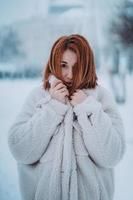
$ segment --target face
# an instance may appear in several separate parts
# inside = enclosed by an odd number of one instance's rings
[[[68,49],[64,51],[61,61],[61,65],[62,75],[65,82],[72,83],[73,77],[73,68],[77,62],[77,57],[76,53],[75,53],[72,51]]]

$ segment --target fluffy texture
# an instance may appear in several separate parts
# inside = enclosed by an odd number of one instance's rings
[[[116,166],[123,157],[125,150],[125,139],[123,123],[118,110],[114,99],[110,93],[104,88],[98,85],[95,89],[83,89],[87,96],[87,97],[83,102],[72,107],[69,102],[65,104],[54,99],[52,99],[48,91],[46,91],[40,87],[34,89],[29,96],[16,120],[10,129],[8,137],[8,144],[13,155],[17,162],[20,183],[20,187],[23,200],[107,200],[112,200],[114,192],[114,166]]]

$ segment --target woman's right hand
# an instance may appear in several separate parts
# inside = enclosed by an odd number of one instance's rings
[[[66,98],[69,94],[69,92],[66,86],[66,85],[63,84],[61,80],[55,80],[52,84],[49,90],[49,92],[51,96],[52,97],[57,100],[62,101],[60,102],[65,103],[66,102]]]

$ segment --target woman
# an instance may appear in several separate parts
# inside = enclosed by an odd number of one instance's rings
[[[9,132],[8,142],[11,151],[18,164],[20,187],[23,200],[113,200],[114,188],[114,168],[122,158],[125,151],[125,141],[123,124],[114,99],[107,90],[98,84],[93,53],[88,41],[82,36],[74,33],[73,35],[60,37],[54,44],[45,70],[42,87],[35,88],[28,97],[20,114],[11,128]],[[57,78],[50,85],[50,79],[52,74]]]

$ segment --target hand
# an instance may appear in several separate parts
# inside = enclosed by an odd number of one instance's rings
[[[61,80],[55,80],[51,86],[49,90],[51,97],[53,97],[55,99],[60,101],[64,103],[66,102],[66,98],[69,94],[68,90],[67,89],[66,85],[63,84]]]
[[[84,101],[87,97],[87,95],[81,90],[75,90],[77,91],[72,94],[74,95],[71,95],[70,100],[71,98],[70,103],[74,106]]]

